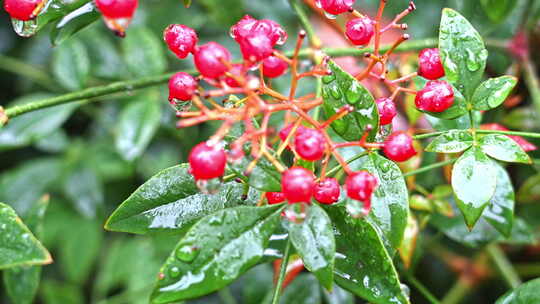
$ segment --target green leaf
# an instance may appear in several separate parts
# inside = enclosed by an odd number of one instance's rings
[[[319,285],[316,279],[312,275],[308,274],[300,274],[284,291],[279,303],[282,304],[321,304],[322,302]]]
[[[302,223],[291,223],[289,227],[289,235],[291,242],[302,259],[305,267],[316,276],[325,288],[331,289],[333,282],[333,274],[335,251],[335,241],[330,218],[323,209],[316,204],[309,206],[307,218]]]
[[[258,262],[263,256],[264,250],[270,237],[279,224],[282,206],[250,207],[242,206],[234,208],[225,209],[203,218],[193,226],[179,242],[159,272],[164,276],[158,281],[152,296],[153,303],[165,303],[198,297],[220,289],[227,285]]]
[[[406,268],[410,268],[415,251],[416,247],[417,238],[420,231],[419,225],[417,219],[411,211],[409,214],[407,226],[404,234],[404,238],[399,250],[400,255],[403,261]]]
[[[532,162],[530,158],[526,152],[521,148],[521,146],[508,136],[500,134],[489,134],[482,137],[479,141],[480,147],[483,152],[492,157],[499,160],[507,162],[515,162],[529,164]]]
[[[115,45],[109,35],[105,35],[95,27],[92,27],[80,33],[81,39],[85,44],[88,51],[89,56],[92,63],[91,70],[91,74],[101,78],[112,79],[125,78],[127,75],[127,68],[123,63],[120,53]]]
[[[390,257],[375,227],[368,220],[352,218],[345,209],[344,204],[340,203],[325,208],[333,222],[335,231],[336,239],[335,281],[338,285],[371,303],[377,304],[400,303],[409,303],[407,296],[402,291],[398,275]]]
[[[462,213],[469,228],[472,228],[481,215],[484,209],[494,195],[497,182],[497,170],[494,162],[487,157],[480,149],[473,147],[465,152],[456,162],[453,168],[452,175],[452,186],[457,200],[457,204]]]
[[[496,23],[499,23],[503,21],[508,17],[515,7],[518,1],[514,0],[480,0],[482,6],[486,14],[490,20]]]
[[[344,105],[351,105],[355,108],[353,112],[334,122],[331,125],[335,132],[347,141],[359,140],[362,136],[368,126],[372,127],[368,137],[368,141],[374,140],[379,128],[379,114],[373,97],[365,87],[352,76],[339,67],[333,60],[328,61],[328,68],[332,71],[332,75],[327,75],[323,77],[323,88],[322,93],[324,100],[323,109],[327,118],[339,111]]]
[[[65,282],[58,282],[50,280],[46,280],[42,285],[41,290],[41,296],[46,304],[55,304],[59,303],[66,304],[85,304],[85,298],[81,289],[83,287],[72,284]]]
[[[242,287],[242,303],[249,304],[259,304],[264,302],[262,302],[268,291],[272,290],[273,284],[273,269],[269,263],[265,263],[252,268],[243,276],[241,281]]]
[[[539,126],[538,125],[539,118],[540,116],[533,107],[529,106],[521,106],[516,108],[509,113],[505,115],[501,122],[505,126],[509,128],[524,131],[533,131],[538,130]]]
[[[109,230],[142,234],[163,231],[173,231],[182,232],[191,226],[195,221],[220,209],[244,205],[254,205],[260,197],[254,191],[251,192],[246,200],[242,200],[242,195],[245,187],[237,183],[229,183],[222,185],[218,193],[214,195],[201,194],[189,170],[189,164],[182,164],[161,171],[141,186],[126,200],[117,208],[107,221],[105,228]]]
[[[354,304],[355,302],[354,295],[349,292],[343,289],[337,285],[333,285],[332,291],[324,290],[323,291],[323,295],[326,300],[326,303],[339,304]]]
[[[150,96],[145,94],[136,97],[128,103],[128,105],[121,111],[116,131],[116,147],[120,155],[126,160],[131,161],[142,155],[158,128],[161,116],[161,108],[158,102],[155,98],[149,98]]]
[[[52,71],[58,83],[68,90],[74,91],[79,90],[85,87],[90,71],[90,62],[86,48],[80,40],[76,39],[70,39],[63,44],[57,47],[56,51],[53,54]]]
[[[227,1],[217,0],[198,0],[198,2],[207,9],[211,19],[221,25],[229,27],[232,23],[233,24],[239,20],[244,12],[244,6],[243,1],[239,0],[231,0]]]
[[[426,115],[425,117],[429,122],[434,129],[438,131],[445,131],[452,130],[456,129],[463,130],[471,128],[470,119],[468,115],[463,115],[459,117],[450,120],[437,118],[431,115]],[[480,123],[482,119],[482,114],[478,111],[473,111],[473,118],[476,126]]]
[[[192,0],[183,0],[184,5],[187,9],[188,8],[191,6]]]
[[[143,27],[134,27],[129,30],[129,33],[123,41],[122,46],[124,54],[124,58],[129,71],[136,77],[151,76],[164,73],[167,65],[162,41],[148,29]]]
[[[505,294],[496,301],[495,304],[529,304],[536,303],[540,302],[540,294],[538,291],[540,288],[540,278],[538,278],[527,282],[521,285]]]
[[[11,207],[0,202],[0,227],[3,231],[0,235],[0,269],[3,269],[20,266],[41,265],[48,264],[52,262],[50,254],[44,246],[40,243],[17,215]]]
[[[514,215],[514,203],[515,205],[514,191],[510,177],[504,168],[495,162],[495,167],[497,171],[497,184],[495,192],[488,206],[484,211],[483,216],[494,228],[507,237],[510,237],[512,230]]]
[[[378,228],[382,233],[382,237],[387,248],[391,254],[400,246],[407,223],[408,212],[409,208],[408,193],[405,181],[399,168],[395,163],[376,153],[370,153],[360,168],[367,170],[377,178],[379,185],[372,197],[372,208],[368,217]]]
[[[58,153],[64,151],[68,148],[70,144],[70,140],[66,132],[62,129],[57,129],[51,133],[35,142],[35,147],[39,149],[44,152],[53,153]]]
[[[64,189],[67,198],[70,199],[74,206],[83,216],[91,218],[96,216],[98,208],[102,206],[104,202],[104,191],[102,182],[95,170],[87,165],[81,165],[74,168],[74,170],[68,174],[65,180]]]
[[[472,146],[473,142],[473,138],[469,131],[463,130],[451,130],[437,137],[427,146],[425,150],[429,152],[450,153],[455,153],[463,151],[467,149]]]
[[[0,129],[0,150],[4,150],[21,147],[31,144],[37,141],[48,137],[64,123],[73,111],[80,104],[76,103],[69,103],[39,110],[19,116],[9,120],[9,123]],[[21,105],[51,97],[53,95],[42,93],[35,93],[20,98],[9,104],[12,106]]]
[[[517,83],[517,78],[512,76],[502,76],[497,78],[491,78],[481,83],[476,89],[472,98],[472,102],[475,110],[484,111],[492,109],[497,107],[504,102],[513,89]]]
[[[55,23],[50,33],[50,40],[53,45],[58,45],[60,44],[94,22],[100,19],[101,15],[99,11],[96,8],[93,2],[89,2],[81,7],[71,12]]]
[[[12,267],[3,271],[3,278],[6,291],[9,297],[13,303],[26,304],[32,303],[39,287],[41,272],[41,266],[23,266],[19,267]],[[48,194],[46,195],[34,205],[25,218],[25,221],[29,229],[34,232],[37,237],[41,238],[43,227],[43,218],[49,202]]]
[[[439,34],[439,46],[441,58],[444,67],[447,80],[463,94],[467,100],[471,98],[474,91],[481,81],[485,68],[488,54],[481,36],[465,18],[457,12],[448,8],[444,8],[442,15]]]
[[[268,192],[277,192],[281,191],[281,174],[269,161],[264,158],[261,158],[249,176],[249,185],[254,188],[261,191]],[[241,172],[237,172],[238,174],[242,174]]]
[[[517,196],[518,201],[522,203],[533,203],[537,202],[540,198],[540,174],[536,174],[529,177],[525,180],[518,191]]]

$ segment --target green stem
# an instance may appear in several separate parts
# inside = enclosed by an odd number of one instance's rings
[[[518,274],[522,277],[539,277],[540,275],[540,263],[523,263],[519,264],[514,264],[514,268]]]
[[[54,91],[58,91],[58,85],[56,85],[50,76],[42,70],[24,62],[8,56],[0,55],[0,69],[10,72],[14,74],[22,76],[49,90]]]
[[[317,37],[316,33],[309,20],[308,16],[301,3],[297,0],[289,0],[290,5],[296,13],[301,24],[306,33],[311,46],[315,48],[320,48],[322,44],[321,40]]]
[[[483,130],[479,129],[475,131],[480,134],[482,133],[485,134],[495,134],[512,135],[526,137],[536,138],[540,138],[540,133],[528,132],[514,131],[510,131],[490,130]]]
[[[526,84],[529,89],[530,94],[537,113],[540,113],[540,83],[536,73],[535,67],[531,60],[528,58],[523,61],[524,71],[524,79]]]
[[[418,140],[434,137],[447,133],[444,131],[438,131],[436,132],[428,133],[416,135],[413,136],[413,139]]]
[[[347,164],[349,164],[356,160],[360,159],[361,158],[369,153],[370,152],[366,150],[347,160],[346,161]],[[327,176],[331,176],[335,174],[342,168],[341,165],[338,165],[334,167],[326,173]]]
[[[471,129],[471,133],[472,132],[474,146],[476,146],[477,140],[477,135],[476,137],[477,131],[475,125],[475,123],[473,115],[473,111],[472,110],[468,110],[470,111],[468,112]]]
[[[272,304],[276,304],[279,303],[281,292],[282,286],[286,275],[286,271],[289,259],[291,244],[290,240],[288,240],[285,249],[282,261],[281,262],[280,271],[277,283],[275,287],[273,297]]]
[[[433,169],[445,166],[453,163],[458,160],[456,159],[458,158],[454,158],[452,159],[436,163],[420,168],[416,170],[410,171],[403,174],[404,177],[406,177],[419,174],[425,172],[429,171]]]
[[[472,287],[473,286],[469,283],[468,283],[466,279],[460,278],[448,292],[442,300],[441,303],[444,304],[456,304],[461,303],[463,298],[471,291]]]
[[[424,285],[411,274],[411,273],[407,272],[406,275],[407,281],[411,283],[431,304],[439,304],[441,303]]]
[[[218,294],[223,303],[228,304],[237,304],[237,302],[233,295],[228,287],[222,288],[224,289],[219,290]]]
[[[498,270],[503,277],[509,287],[514,288],[518,287],[522,282],[519,276],[508,259],[503,251],[495,244],[491,244],[486,247],[487,253],[492,260]]]

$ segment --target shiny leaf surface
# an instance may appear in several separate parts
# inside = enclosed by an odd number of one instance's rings
[[[502,77],[488,79],[482,83],[476,89],[474,94],[472,98],[473,105],[475,110],[482,110],[486,111],[497,107],[504,102],[517,83],[517,78],[512,76],[500,76]]]
[[[511,233],[513,224],[515,199],[514,190],[509,176],[504,167],[495,163],[495,167],[497,172],[497,184],[495,192],[490,201],[490,203],[483,213],[483,217],[496,229],[501,233],[507,237],[509,237]]]
[[[521,148],[521,146],[508,136],[500,134],[489,134],[482,137],[479,141],[480,147],[484,153],[496,159],[507,162],[515,162],[528,164],[531,163],[531,160],[527,153]]]
[[[444,134],[437,137],[426,147],[426,151],[430,152],[449,153],[455,153],[463,151],[472,146],[473,142],[473,137],[468,131],[464,130],[450,130]]]
[[[535,303],[540,302],[540,294],[538,291],[540,288],[540,278],[535,279],[525,283],[510,291],[497,300],[494,304],[524,304]]]

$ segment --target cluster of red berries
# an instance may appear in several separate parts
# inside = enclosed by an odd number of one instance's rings
[[[452,86],[447,82],[443,80],[436,80],[446,75],[443,67],[438,49],[434,48],[429,48],[421,51],[419,55],[418,65],[418,75],[423,77],[429,80],[423,89],[418,92],[415,99],[416,107],[421,110],[431,112],[443,112],[452,106],[454,101],[454,92]]]
[[[4,9],[12,18],[17,19],[23,21],[27,21],[36,18],[47,1],[48,0],[4,0]]]

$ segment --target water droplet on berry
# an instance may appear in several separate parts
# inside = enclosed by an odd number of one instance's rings
[[[176,252],[176,257],[180,260],[184,262],[189,263],[193,261],[197,256],[199,252],[197,247],[194,246],[190,244],[185,244],[177,249]]]
[[[200,191],[205,194],[215,194],[218,192],[222,182],[220,178],[215,178],[213,179],[205,180],[201,179],[196,181],[196,184]]]
[[[180,269],[178,267],[174,266],[169,269],[169,275],[173,278],[175,278],[179,276],[180,274]]]
[[[315,0],[315,4],[317,8],[322,9],[322,5],[321,0]]]
[[[329,19],[336,19],[337,17],[337,15],[334,15],[329,13],[325,11],[325,16]]]
[[[12,25],[14,30],[19,36],[24,37],[28,37],[32,36],[37,32],[38,26],[37,19],[27,21],[23,21],[15,19],[11,19],[12,21]]]
[[[354,218],[358,218],[366,216],[368,212],[367,211],[364,205],[364,203],[356,200],[351,199],[347,199],[349,200],[346,200],[346,209],[350,215]]]
[[[284,213],[284,217],[289,221],[293,223],[299,224],[303,223],[307,216],[307,213],[308,205],[303,203],[296,203],[294,204],[289,204],[285,209]]]

